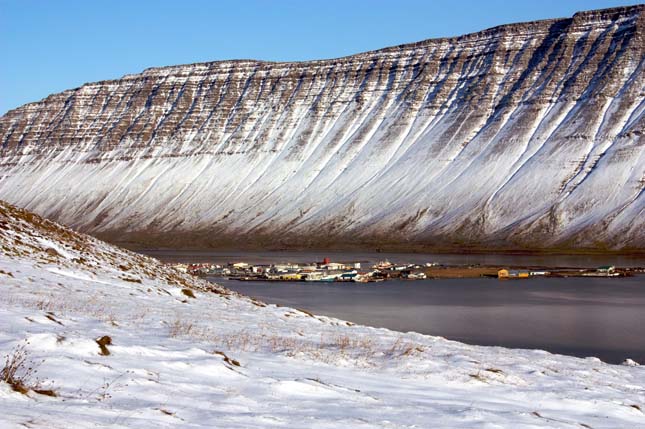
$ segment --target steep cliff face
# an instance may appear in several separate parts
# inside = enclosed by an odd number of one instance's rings
[[[546,248],[645,248],[645,37],[645,5],[578,13],[571,18],[507,25],[456,38],[430,40],[332,60],[286,63],[240,60],[155,68],[114,81],[92,83],[13,110],[0,119],[0,198],[99,236],[167,244],[212,244],[275,243],[321,246],[331,243],[457,245]]]

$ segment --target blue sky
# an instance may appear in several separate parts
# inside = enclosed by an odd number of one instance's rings
[[[637,1],[601,0],[542,0],[538,1],[486,0],[343,0],[253,0],[227,1],[185,0],[181,1],[109,0],[0,0],[0,113],[57,92],[93,81],[116,78],[128,73],[136,73],[148,67],[226,59],[302,60],[337,57],[383,47],[431,38],[458,35],[506,23],[567,16],[582,10],[637,4]]]

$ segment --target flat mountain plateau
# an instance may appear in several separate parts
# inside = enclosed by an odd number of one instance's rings
[[[336,59],[277,63],[252,60],[225,61],[155,68],[119,79],[86,84],[13,110],[0,118],[0,198],[88,233],[133,247],[364,248],[644,252],[645,246],[645,39],[645,5],[580,12],[569,18],[505,25],[459,37],[427,40]]]

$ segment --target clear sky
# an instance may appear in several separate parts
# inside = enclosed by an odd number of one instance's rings
[[[639,1],[601,0],[277,0],[231,0],[227,1],[205,0],[0,0],[0,113],[65,89],[77,87],[87,82],[116,78],[128,73],[137,73],[148,67],[226,59],[301,60],[337,57],[373,49],[431,38],[458,35],[506,23],[570,16],[577,11],[634,4]]]

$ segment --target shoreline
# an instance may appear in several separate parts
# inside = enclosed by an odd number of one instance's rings
[[[344,259],[332,262],[328,257],[322,262],[311,261],[300,263],[285,263],[278,260],[268,260],[259,264],[240,261],[236,262],[231,260],[222,263],[190,261],[164,263],[177,269],[199,277],[211,277],[243,281],[292,282],[357,282],[362,283],[386,281],[396,279],[408,280],[469,279],[493,278],[503,280],[526,279],[534,277],[549,278],[619,278],[632,277],[645,273],[645,265],[628,266],[605,265],[593,267],[580,267],[539,263],[464,263],[460,264],[431,262],[421,263],[403,260],[392,262],[386,259],[375,264],[369,261]]]
[[[409,254],[466,255],[500,255],[533,256],[620,256],[645,258],[645,249],[626,249],[566,248],[533,248],[473,247],[414,245],[410,246],[405,244],[396,245],[386,244],[381,246],[365,245],[340,246],[336,245],[301,246],[271,246],[253,245],[231,246],[226,245],[214,246],[192,246],[180,245],[176,246],[164,245],[157,246],[152,244],[147,245],[137,242],[117,240],[110,240],[97,233],[96,237],[105,240],[112,244],[138,253],[155,252],[196,252],[200,253],[217,252],[280,252],[291,253],[314,252],[345,253],[376,253]]]

